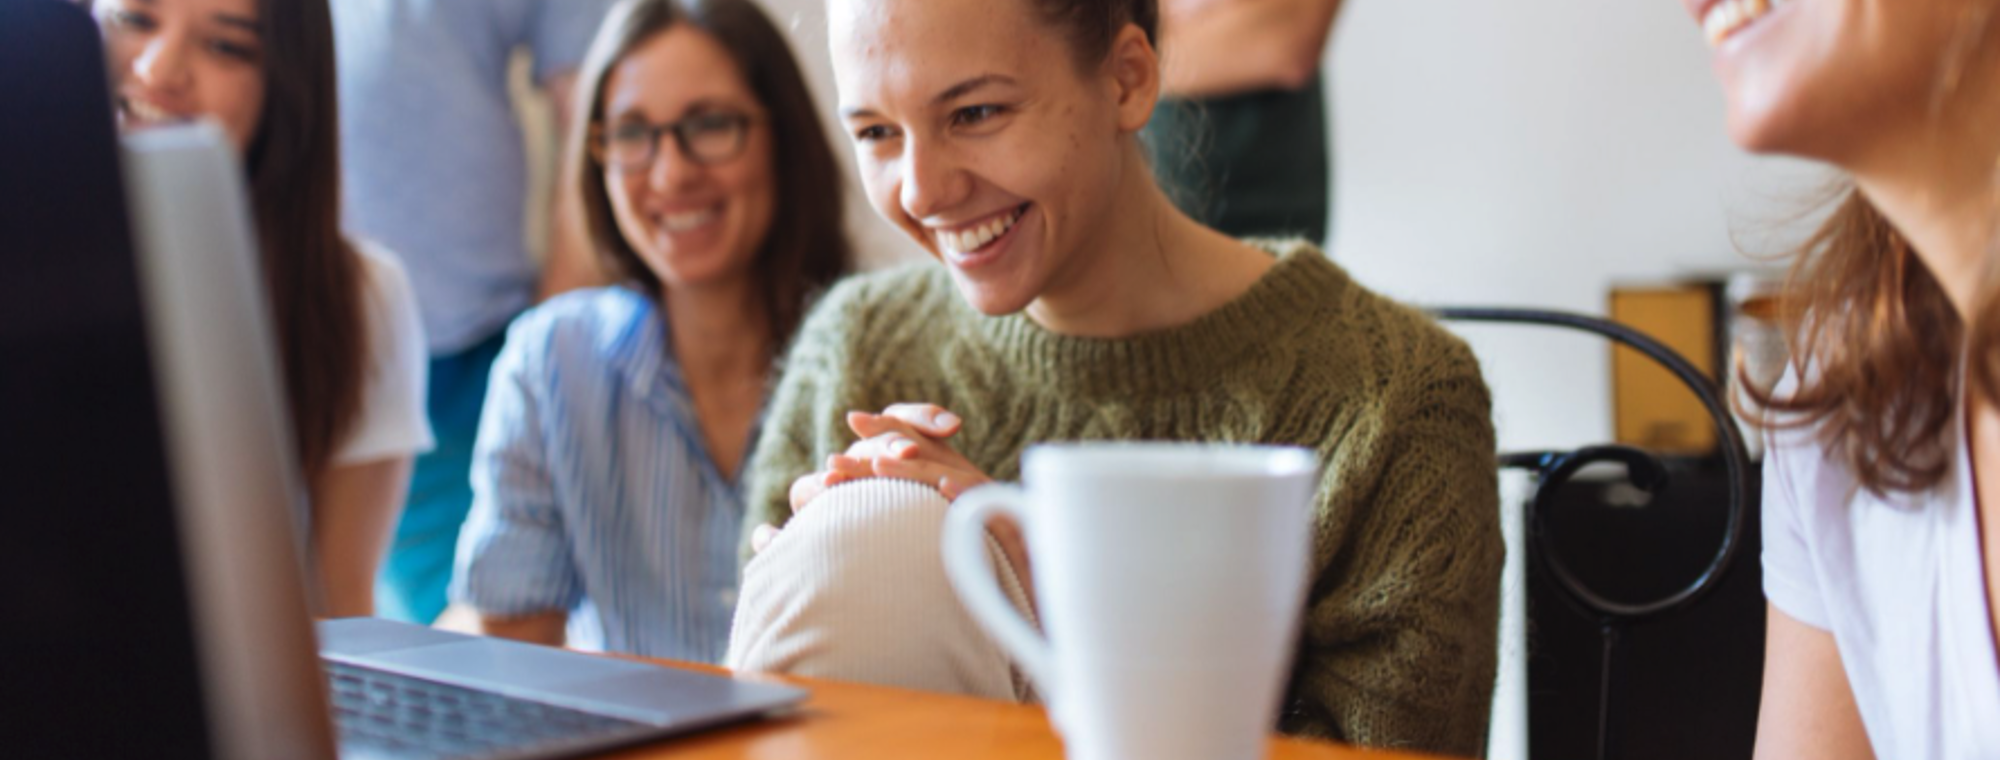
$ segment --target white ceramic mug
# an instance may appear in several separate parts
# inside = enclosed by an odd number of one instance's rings
[[[1309,561],[1311,504],[1318,477],[1317,461],[1306,449],[1218,444],[1154,443],[1079,443],[1034,446],[1024,457],[1025,490],[1005,484],[980,487],[961,496],[945,521],[943,555],[953,586],[966,607],[1036,682],[1072,760],[1220,760],[1261,757],[1273,729],[1297,635]],[[1044,639],[1000,593],[984,538],[985,524],[997,513],[1008,514],[1023,526]]]

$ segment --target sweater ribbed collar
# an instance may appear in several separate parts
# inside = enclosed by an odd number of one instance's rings
[[[1314,246],[1302,240],[1246,240],[1279,259],[1246,293],[1186,325],[1126,338],[1109,339],[1068,336],[1048,331],[1021,312],[996,318],[984,316],[955,297],[959,313],[1020,381],[1095,396],[1114,394],[1157,394],[1207,386],[1259,347],[1284,342],[1304,328],[1306,320],[1319,315],[1348,283],[1347,275]]]

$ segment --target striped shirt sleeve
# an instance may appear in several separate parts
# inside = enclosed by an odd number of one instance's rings
[[[543,429],[563,429],[563,420],[544,417],[561,411],[542,404],[535,353],[545,352],[549,341],[525,335],[528,319],[510,331],[509,341],[495,363],[477,439],[471,473],[474,501],[460,537],[452,597],[484,614],[503,617],[572,610],[583,598],[583,585],[570,550],[568,534],[552,480]]]

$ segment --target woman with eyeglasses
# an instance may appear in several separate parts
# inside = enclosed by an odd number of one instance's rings
[[[205,118],[219,126],[241,156],[249,191],[297,456],[311,500],[311,541],[323,613],[332,617],[374,614],[374,579],[403,503],[414,457],[432,446],[432,432],[424,415],[427,366],[422,328],[404,269],[392,257],[354,244],[340,231],[339,150],[332,23],[325,0],[96,0],[87,4],[102,30],[122,129],[129,132]]]
[[[811,297],[845,271],[850,253],[841,223],[839,172],[802,77],[782,35],[749,0],[632,0],[617,7],[601,28],[581,72],[573,167],[590,239],[617,285],[559,296],[516,321],[495,367],[471,471],[475,500],[460,542],[452,597],[476,612],[484,632],[525,640],[703,662],[718,662],[726,645],[737,585],[736,548],[743,511],[737,483],[756,432],[776,358],[796,329]]]

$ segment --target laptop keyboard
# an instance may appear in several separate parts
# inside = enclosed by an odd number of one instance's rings
[[[605,740],[646,730],[643,724],[322,659],[328,680],[342,758],[393,758],[413,760],[462,760],[540,756],[559,753],[565,748],[603,747]]]

